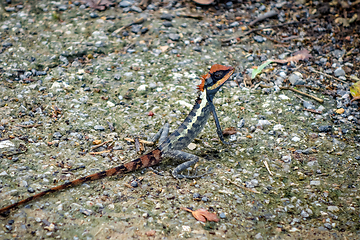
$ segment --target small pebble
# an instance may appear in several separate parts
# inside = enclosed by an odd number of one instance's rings
[[[96,125],[95,124],[94,129],[99,131],[103,131],[106,129],[102,126],[100,125]]]
[[[138,182],[136,181],[132,181],[130,184],[131,186],[135,188],[136,187],[138,187]]]
[[[332,126],[330,125],[324,125],[322,126],[321,126],[317,129],[321,132],[330,132],[332,130]]]

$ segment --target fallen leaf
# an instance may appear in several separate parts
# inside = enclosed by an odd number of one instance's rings
[[[358,19],[358,15],[355,13],[351,19],[350,18],[349,23],[351,23],[357,20]]]
[[[341,24],[345,27],[349,27],[350,26],[349,21],[345,18],[336,18],[335,21],[335,23],[337,23]]]
[[[231,135],[236,134],[237,131],[235,127],[228,127],[230,128],[225,128],[223,131],[223,135]]]
[[[191,212],[195,219],[197,219],[199,221],[203,222],[210,221],[217,222],[220,220],[216,217],[218,216],[214,213],[211,213],[209,212],[205,209],[200,209],[193,211],[192,210],[187,208],[181,207],[181,209],[186,211]]]
[[[93,143],[93,145],[96,145],[101,144],[102,141],[100,140],[94,140]]]
[[[266,61],[261,65],[253,70],[251,75],[251,79],[254,79],[257,75],[261,73],[263,69],[271,63],[273,62],[280,63],[285,64],[283,63],[293,62],[297,62],[301,60],[303,60],[301,61],[307,60],[312,57],[312,56],[308,50],[307,49],[303,49],[299,51],[298,51],[293,54],[294,55],[283,60],[277,59],[270,59]]]
[[[293,54],[293,56],[289,57],[284,60],[276,59],[272,60],[273,62],[282,63],[287,63],[293,61],[293,62],[297,62],[301,60],[303,60],[301,61],[307,60],[312,57],[312,56],[308,50],[307,49],[303,49],[299,51],[298,51]]]
[[[360,100],[360,81],[357,82],[350,87],[350,92],[353,97],[354,98],[350,101],[352,102],[356,100]]]
[[[81,0],[81,2],[85,4],[89,4],[89,7],[94,9],[102,11],[106,9],[105,8],[116,4],[109,0]]]
[[[251,75],[251,79],[254,79],[257,75],[261,73],[264,68],[272,62],[272,60],[268,60],[266,61],[261,65],[258,67],[254,69],[253,70]]]

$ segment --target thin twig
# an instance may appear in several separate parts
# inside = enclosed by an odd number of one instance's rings
[[[93,150],[99,147],[104,145],[105,144],[113,141],[113,139],[106,141],[97,145],[91,147],[91,150]]]
[[[283,42],[294,39],[301,38],[300,36],[294,35],[295,36],[291,36],[289,37],[283,38],[281,42]]]
[[[311,71],[325,76],[330,78],[334,79],[343,83],[350,83],[348,82],[343,80],[328,74],[318,71],[314,69],[311,70]],[[304,69],[307,71],[310,71],[308,70]]]
[[[139,138],[139,142],[150,146],[154,145],[154,142],[144,140],[140,139]],[[135,140],[131,138],[124,138],[125,141],[134,142],[135,142]]]
[[[296,94],[294,94],[294,95],[304,102],[307,101],[305,100],[298,95]]]
[[[267,12],[263,14],[260,14],[256,19],[249,23],[249,26],[252,26],[258,22],[262,21],[268,18],[274,17],[274,16],[278,15],[278,11],[274,10]]]
[[[273,176],[273,175],[270,169],[269,168],[268,164],[266,160],[263,161],[266,168],[270,175]]]
[[[258,35],[259,35],[266,38],[271,41],[275,43],[280,44],[286,47],[290,46],[290,45],[279,41],[275,39],[271,38],[268,36],[258,33]]]
[[[31,125],[15,125],[18,127],[27,128],[31,128],[40,126],[43,124],[33,124]]]
[[[303,92],[298,90],[291,87],[279,87],[280,89],[285,90],[290,90],[296,92],[300,94],[311,98],[321,103],[325,102],[324,101],[324,100],[319,98]]]
[[[302,109],[305,111],[311,112],[317,114],[322,114],[322,112],[321,111],[317,111],[313,109]]]
[[[117,34],[123,30],[135,24],[139,24],[143,22],[144,22],[145,19],[144,18],[141,18],[137,19],[133,22],[122,27],[116,30],[112,33],[112,35],[116,35]]]
[[[235,185],[236,186],[245,190],[248,191],[255,193],[261,193],[255,190],[256,189],[251,189],[237,184],[237,183],[234,182],[229,179],[226,179],[227,181]]]
[[[222,43],[226,43],[238,38],[241,38],[254,32],[269,28],[281,27],[283,26],[295,24],[304,22],[302,21],[292,21],[294,22],[289,22],[281,24],[275,25],[271,25],[255,29],[252,29],[237,36],[226,39],[222,39],[221,41]]]
[[[190,18],[198,19],[202,19],[204,17],[202,15],[198,15],[185,13],[180,13],[179,17]]]
[[[101,154],[110,152],[113,150],[104,150],[106,151],[96,152],[89,152],[89,154],[94,155],[101,155]]]
[[[296,87],[304,87],[312,90],[319,91],[320,89],[320,87],[315,87],[307,85],[296,85]]]

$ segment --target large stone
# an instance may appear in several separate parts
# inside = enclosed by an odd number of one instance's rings
[[[345,71],[340,67],[338,68],[334,71],[334,74],[336,77],[345,76]]]

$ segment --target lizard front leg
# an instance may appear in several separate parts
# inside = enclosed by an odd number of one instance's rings
[[[212,102],[208,103],[210,104],[210,108],[213,115],[216,126],[216,131],[220,139],[223,144],[230,144],[229,142],[225,141],[221,128],[218,118],[216,113],[215,108]]]
[[[164,142],[167,137],[169,133],[169,123],[165,123],[163,127],[155,134],[151,141],[154,142],[156,142],[159,138],[159,142],[158,145],[160,145]]]
[[[201,177],[207,174],[197,175],[196,174],[192,176],[179,174],[181,172],[193,165],[197,163],[201,158],[193,154],[192,154],[178,150],[172,150],[164,153],[163,154],[164,157],[183,160],[187,161],[177,166],[172,172],[173,177],[179,179],[185,178],[192,179]]]

